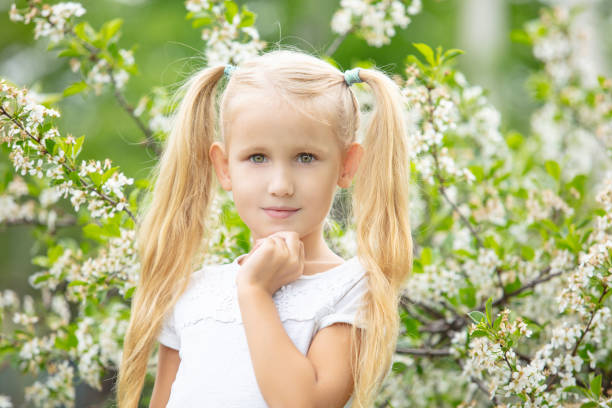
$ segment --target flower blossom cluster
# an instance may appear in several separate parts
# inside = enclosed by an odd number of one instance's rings
[[[540,18],[526,24],[526,33],[534,44],[533,50],[534,56],[544,64],[543,75],[537,75],[533,77],[534,88],[547,89],[545,104],[532,116],[532,127],[545,141],[547,147],[543,152],[547,159],[566,155],[567,176],[572,177],[576,174],[590,172],[599,168],[602,160],[609,160],[605,150],[612,148],[612,117],[608,114],[612,109],[612,80],[597,77],[596,66],[586,53],[592,48],[588,43],[595,34],[592,26],[573,9],[566,5],[558,5],[548,9],[544,9]],[[570,144],[573,148],[567,149]]]
[[[450,151],[444,142],[445,135],[469,140],[481,147],[483,165],[490,165],[496,160],[509,157],[509,152],[499,130],[500,124],[499,113],[488,101],[479,86],[470,86],[460,72],[454,72],[455,85],[441,84],[426,85],[419,79],[425,75],[414,66],[409,66],[406,71],[408,78],[402,85],[401,92],[408,110],[408,120],[410,140],[410,156],[425,180],[432,184],[438,178],[446,179],[451,176],[472,183],[476,177],[467,166],[471,158]]]
[[[545,189],[540,192],[529,190],[529,197],[526,201],[526,207],[528,211],[527,216],[527,222],[531,222],[544,219],[549,219],[552,215],[554,211],[560,211],[566,214],[566,216],[570,216],[574,214],[574,209],[569,206],[565,201],[551,190],[549,189]]]
[[[9,396],[4,395],[0,394],[0,408],[12,408],[13,406]]]
[[[46,177],[57,181],[57,193],[66,199],[69,195],[73,207],[78,211],[81,205],[87,203],[87,208],[93,217],[106,218],[126,208],[127,200],[123,192],[124,187],[133,183],[133,179],[126,177],[115,168],[111,170],[111,161],[107,158],[103,165],[98,161],[81,162],[79,169],[69,167],[74,160],[83,141],[70,136],[62,139],[55,127],[45,131],[42,126],[48,117],[58,117],[59,113],[36,102],[27,90],[11,87],[3,79],[0,83],[0,99],[2,106],[0,121],[4,135],[1,140],[7,143],[11,150],[9,157],[16,171],[40,178]],[[70,172],[77,173],[83,182],[77,186],[69,176]],[[95,187],[94,177],[104,180],[99,189]],[[51,145],[60,148],[55,151],[49,149]],[[106,176],[105,171],[114,171]],[[91,182],[87,183],[88,178]]]
[[[30,285],[37,289],[44,289],[55,290],[61,282],[77,282],[81,284],[69,285],[65,293],[67,299],[74,302],[83,301],[87,296],[87,284],[95,282],[102,278],[107,282],[99,285],[108,285],[111,279],[115,279],[114,283],[122,297],[129,290],[135,287],[138,280],[139,264],[134,246],[135,236],[135,230],[120,229],[120,236],[109,239],[107,246],[102,248],[95,257],[89,257],[85,259],[83,252],[79,249],[64,248],[63,251],[49,268],[32,274],[29,278]],[[100,286],[98,290],[111,290],[108,286]]]
[[[26,401],[35,404],[35,406],[45,408],[51,408],[59,406],[74,407],[75,390],[73,384],[74,370],[69,361],[62,361],[58,364],[51,363],[47,370],[50,375],[44,382],[38,381],[31,385],[25,387],[25,397]]]
[[[396,27],[406,28],[411,21],[410,16],[420,13],[422,6],[421,0],[402,1],[398,0],[340,0],[341,8],[335,12],[331,22],[332,30],[340,35],[344,35],[353,30],[371,46],[380,47],[390,43],[391,38],[396,34]]]
[[[101,45],[94,45],[77,36],[72,25],[72,20],[85,14],[85,10],[80,3],[72,2],[61,2],[54,5],[43,4],[39,5],[34,2],[25,10],[18,10],[14,3],[11,8],[10,15],[12,21],[28,24],[33,21],[35,22],[34,34],[36,39],[40,37],[49,37],[52,42],[56,43],[65,38],[70,37],[78,40],[86,49],[90,51],[90,55],[70,59],[70,67],[73,72],[83,69],[84,79],[97,95],[101,93],[104,86],[112,83],[117,89],[123,89],[129,78],[128,70],[134,69],[135,63],[132,50],[118,49],[119,59],[111,61],[101,57],[98,49]]]
[[[488,382],[488,389],[491,399],[495,396],[499,388],[507,397],[517,394],[521,395],[542,392],[545,388],[545,377],[542,372],[529,365],[523,366],[513,349],[509,347],[515,339],[523,337],[531,337],[532,332],[520,317],[510,321],[510,309],[503,309],[499,316],[500,322],[494,337],[490,336],[477,336],[470,341],[469,348],[469,358],[463,368],[463,374]],[[475,334],[477,329],[481,327],[483,323],[471,327],[470,334]]]
[[[33,6],[25,10],[20,10],[12,3],[9,14],[11,21],[16,22],[22,21],[27,24],[34,20],[35,26],[34,33],[36,39],[43,37],[49,37],[51,42],[57,42],[63,39],[66,33],[70,28],[71,22],[74,17],[79,17],[85,14],[86,11],[80,3],[72,2],[64,2],[53,5],[43,4],[40,8]]]
[[[206,26],[202,31],[201,39],[205,41],[207,45],[205,53],[208,66],[228,63],[239,64],[240,62],[256,55],[266,46],[266,42],[261,40],[257,29],[252,25],[244,25],[240,13],[236,13],[233,17],[232,21],[227,21],[225,17],[225,5],[223,1],[216,0],[212,1],[194,0],[187,0],[185,4],[188,11],[192,13],[205,13],[217,20]]]
[[[44,381],[36,381],[25,389],[26,400],[40,407],[59,402],[63,406],[74,406],[74,389],[73,378],[76,374],[86,383],[97,390],[102,390],[101,377],[107,367],[118,367],[121,359],[121,343],[128,325],[126,310],[130,308],[121,302],[113,302],[99,312],[99,316],[92,315],[91,311],[84,315],[85,308],[79,308],[73,322],[68,302],[86,302],[91,293],[108,292],[119,285],[121,295],[125,295],[125,290],[136,284],[138,263],[134,259],[134,231],[125,231],[123,237],[111,241],[108,249],[103,249],[96,258],[90,258],[83,263],[81,250],[74,252],[67,247],[54,264],[51,273],[56,276],[47,276],[37,284],[33,283],[41,274],[30,277],[30,284],[42,291],[43,307],[51,312],[44,315],[36,312],[33,298],[28,295],[24,296],[22,306],[15,292],[8,289],[0,293],[0,314],[13,313],[13,322],[22,327],[22,333],[27,333],[27,337],[20,335],[10,339],[9,343],[17,346],[17,353],[20,369],[35,375],[45,365],[50,376]],[[66,296],[54,294],[59,278],[70,283],[80,283],[74,286],[69,284]],[[70,323],[76,323],[74,334],[77,343],[66,347]],[[84,284],[97,285],[96,290],[88,294]],[[110,281],[122,280],[125,284],[109,286]],[[43,336],[39,335],[45,328],[51,332]],[[65,345],[58,348],[57,343]]]
[[[612,286],[612,236],[609,231],[611,225],[606,222],[599,222],[595,231],[590,235],[588,251],[580,253],[580,263],[573,271],[563,286],[545,296],[548,300],[556,297],[559,316],[553,316],[546,319],[556,322],[540,334],[545,340],[534,353],[533,358],[524,364],[515,359],[512,349],[499,353],[505,343],[491,343],[490,337],[478,337],[470,341],[470,359],[464,367],[464,373],[483,379],[486,372],[492,397],[499,388],[505,391],[504,396],[521,395],[526,396],[530,406],[555,407],[577,397],[563,390],[567,387],[577,385],[576,375],[581,372],[586,364],[592,369],[605,360],[607,347],[612,343],[608,329],[612,323],[611,305],[600,303]],[[567,250],[557,252],[557,257],[551,260],[551,273],[567,271],[567,264],[573,263],[572,257]],[[612,208],[612,177],[607,177],[596,199],[606,208]],[[546,381],[551,376],[559,380],[559,387],[549,388]],[[529,338],[529,330],[524,325],[520,330],[521,334]],[[508,332],[503,319],[498,334]],[[579,353],[581,345],[589,344],[585,355]],[[607,212],[602,218],[608,217]]]
[[[527,23],[525,27],[529,36],[533,39],[533,55],[545,64],[545,70],[558,86],[566,84],[574,77],[579,76],[591,82],[594,74],[589,64],[590,59],[584,53],[588,51],[584,44],[587,38],[594,35],[591,27],[577,23],[576,18],[572,14],[571,6],[558,4],[552,7],[542,9],[540,18]]]
[[[152,131],[161,135],[160,139],[163,139],[171,131],[172,119],[172,115],[169,114],[171,102],[165,89],[161,87],[154,87],[151,96],[147,95],[141,97],[134,111],[134,115],[139,117],[146,112],[148,113],[148,126]]]
[[[27,185],[22,177],[16,175],[13,180],[9,183],[6,189],[0,196],[0,223],[38,223],[42,225],[46,225],[49,230],[55,230],[56,224],[58,220],[58,212],[51,206],[59,200],[61,194],[58,188],[54,186],[42,189],[39,194],[38,201],[30,197]]]

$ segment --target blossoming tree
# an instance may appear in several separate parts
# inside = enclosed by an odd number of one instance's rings
[[[403,292],[399,314],[403,325],[394,364],[378,399],[378,407],[489,406],[505,407],[612,406],[612,288],[612,80],[599,76],[595,82],[587,80],[579,54],[582,35],[575,18],[580,9],[559,6],[543,8],[539,18],[514,35],[532,49],[542,67],[529,81],[542,106],[534,113],[530,134],[501,130],[500,115],[479,86],[470,85],[451,63],[462,51],[414,43],[416,55],[405,55],[406,70],[394,78],[401,87],[409,117],[412,202],[415,255],[414,273]],[[5,79],[0,80],[0,136],[13,170],[0,184],[0,222],[9,226],[27,221],[50,231],[78,225],[81,239],[40,238],[44,251],[31,260],[41,269],[28,278],[30,285],[40,291],[40,299],[18,295],[8,287],[0,292],[0,354],[17,369],[38,378],[24,390],[26,402],[37,407],[75,406],[75,385],[82,382],[97,390],[116,374],[139,265],[133,242],[137,212],[146,195],[149,180],[128,177],[108,158],[86,161],[77,159],[87,138],[61,134],[52,121],[60,114],[50,101]],[[127,100],[124,91],[130,76],[138,71],[133,49],[119,48],[122,20],[110,20],[97,29],[84,20],[85,8],[72,2],[50,4],[36,0],[11,5],[10,20],[33,26],[34,38],[48,40],[50,50],[82,78],[62,91],[64,99],[89,89],[96,94],[109,92],[141,132],[142,144],[158,153],[168,131],[173,104],[160,87],[136,101]],[[230,0],[187,0],[187,18],[195,28],[201,28],[208,64],[238,63],[266,48],[255,26],[256,14]],[[347,35],[355,34],[375,48],[388,43],[398,28],[404,28],[421,12],[421,0],[342,0],[330,23],[337,36],[324,56],[329,60]],[[248,231],[235,212],[231,201],[221,190],[213,216],[218,222],[209,252],[201,262],[226,262],[248,249]],[[346,258],[355,252],[352,225],[332,217],[325,235],[334,249]],[[584,172],[577,171],[575,146],[590,145],[591,168]],[[365,116],[372,103],[366,86],[354,85]],[[66,213],[59,205],[62,199],[69,200],[73,213]],[[0,396],[0,408],[13,406],[8,396]],[[157,356],[152,355],[149,374],[154,374]]]

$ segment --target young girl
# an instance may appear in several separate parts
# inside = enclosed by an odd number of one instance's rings
[[[153,197],[138,231],[142,270],[133,302],[118,380],[118,407],[137,408],[151,351],[159,340],[159,361],[150,407],[343,407],[349,400],[355,408],[372,407],[378,389],[390,369],[399,329],[398,303],[400,290],[412,268],[412,246],[408,208],[409,167],[402,100],[397,84],[377,69],[358,69],[342,72],[321,59],[298,51],[274,50],[234,66],[216,66],[203,69],[190,78],[172,130],[155,173]],[[250,230],[254,248],[227,264],[198,266],[194,259],[205,250],[210,230],[205,221],[216,189],[215,179],[224,190],[231,192],[238,213]],[[323,225],[338,187],[352,189],[352,213],[356,219],[357,255],[345,261],[333,252],[323,239]],[[350,85],[355,82],[366,82],[377,101],[362,144],[355,142],[360,120],[359,106]],[[216,88],[224,77],[228,78],[219,106],[219,123],[216,118]]]

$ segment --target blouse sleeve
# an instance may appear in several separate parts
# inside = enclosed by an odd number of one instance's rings
[[[356,315],[363,302],[364,296],[368,289],[367,280],[367,276],[364,274],[361,278],[349,286],[348,289],[335,305],[332,312],[322,317],[319,322],[319,326],[318,331],[332,324],[340,322],[352,324],[356,324],[360,328],[365,328],[365,325],[361,322],[356,322]]]
[[[180,349],[180,339],[177,333],[175,325],[174,316],[174,310],[171,310],[169,314],[164,321],[159,335],[157,340],[162,344],[166,346],[177,350]]]

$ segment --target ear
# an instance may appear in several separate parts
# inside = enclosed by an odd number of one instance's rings
[[[217,178],[219,182],[223,189],[227,191],[231,191],[231,180],[229,172],[228,159],[224,148],[222,144],[218,142],[214,142],[211,146],[209,150],[209,157],[213,164]]]
[[[364,152],[362,145],[357,142],[353,142],[349,147],[345,154],[342,166],[338,180],[338,185],[342,188],[346,188],[350,187],[353,178],[358,168],[359,164]]]

